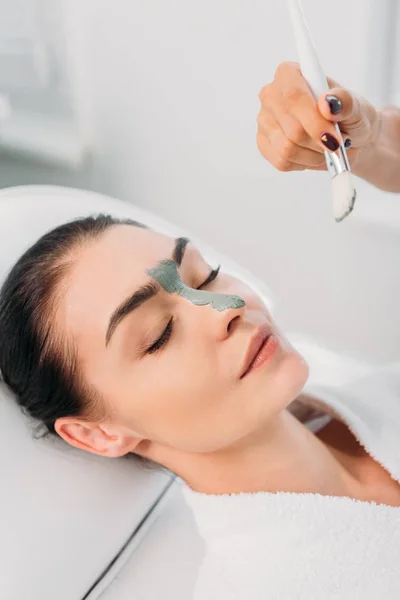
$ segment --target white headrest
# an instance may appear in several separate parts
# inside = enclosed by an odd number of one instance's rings
[[[170,481],[166,473],[149,472],[141,469],[130,459],[104,459],[72,449],[58,438],[34,439],[32,429],[4,385],[0,383],[0,475],[1,479],[0,510],[0,598],[18,600],[80,600],[116,555]],[[19,256],[45,232],[62,223],[77,217],[102,212],[134,219],[171,236],[187,235],[198,244],[208,260],[222,263],[226,270],[245,280],[260,292],[271,309],[268,290],[248,273],[201,243],[198,239],[150,213],[133,205],[91,192],[51,186],[23,186],[0,191],[0,285]]]

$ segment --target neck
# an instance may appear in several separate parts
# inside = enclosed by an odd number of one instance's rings
[[[204,454],[185,454],[184,458],[171,456],[166,466],[180,477],[195,491],[208,494],[223,494],[264,491],[269,492],[283,491],[301,493],[317,493],[325,495],[348,495],[353,482],[351,475],[339,461],[313,433],[286,409],[279,413],[269,425],[268,431],[261,431],[237,445],[214,453]]]

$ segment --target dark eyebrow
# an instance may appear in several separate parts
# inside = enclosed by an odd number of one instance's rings
[[[152,280],[142,286],[129,297],[120,304],[111,316],[107,330],[105,340],[105,344],[107,347],[113,334],[118,325],[126,316],[139,307],[145,302],[152,298],[159,292],[160,288],[159,284]],[[180,237],[175,240],[175,244],[172,257],[177,266],[181,266],[187,245],[190,241],[188,238]]]
[[[189,239],[184,237],[180,237],[175,240],[175,246],[172,258],[179,268],[179,265],[180,267],[185,253],[185,251],[187,246],[190,241]]]

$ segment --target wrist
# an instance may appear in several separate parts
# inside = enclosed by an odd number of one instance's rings
[[[378,161],[383,142],[382,141],[383,133],[385,129],[384,125],[386,117],[385,113],[385,109],[379,109],[372,107],[374,112],[370,120],[371,133],[364,147],[360,148],[357,156],[352,168],[354,174],[363,178],[374,168]]]
[[[382,190],[396,193],[400,193],[400,171],[398,167],[400,163],[400,109],[392,106],[376,110],[376,117],[371,126],[371,135],[368,142],[359,153],[351,164],[352,170],[354,174],[364,179]]]

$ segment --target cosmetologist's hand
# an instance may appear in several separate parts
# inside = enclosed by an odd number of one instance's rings
[[[301,73],[299,63],[285,62],[278,66],[273,81],[262,88],[259,94],[261,108],[257,118],[258,127],[257,136],[257,145],[262,155],[280,171],[313,170],[327,170],[323,152],[327,150],[334,151],[338,149],[339,143],[337,132],[333,122],[339,123],[349,160],[352,167],[378,139],[380,126],[379,114],[376,108],[365,99],[342,87],[335,81],[327,77],[330,90],[320,96],[317,103]]]

